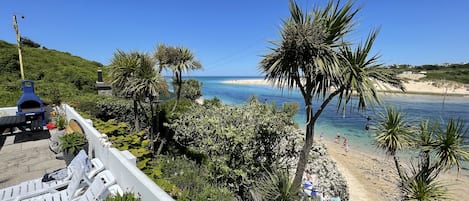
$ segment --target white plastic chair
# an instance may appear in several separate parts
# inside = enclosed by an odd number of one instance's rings
[[[97,201],[104,200],[109,192],[108,188],[117,182],[110,171],[105,170],[98,174],[95,178],[91,184],[83,194],[79,194],[80,192],[78,187],[80,183],[70,183],[66,190],[60,191],[54,193],[50,193],[26,199],[21,199],[24,201],[59,201],[57,200],[66,201]]]
[[[74,159],[75,162],[72,162],[67,168],[69,173],[67,177],[61,180],[57,180],[46,182],[42,182],[42,177],[36,179],[25,181],[17,185],[8,187],[0,190],[0,201],[9,201],[14,200],[18,197],[32,196],[42,194],[53,191],[60,188],[66,187],[71,181],[72,177],[74,173],[72,166],[76,166],[78,164],[82,164],[87,167],[91,162],[91,168],[84,168],[90,170],[86,173],[86,177],[80,178],[78,179],[84,179],[88,182],[91,183],[92,178],[96,176],[96,174],[105,169],[102,162],[98,159],[92,159],[89,164],[88,159],[85,152],[82,150]],[[85,154],[85,157],[82,155]]]

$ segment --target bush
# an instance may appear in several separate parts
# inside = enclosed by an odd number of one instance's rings
[[[152,168],[146,170],[154,181],[179,200],[198,200],[202,201],[209,200],[235,200],[234,195],[226,188],[218,187],[210,182],[210,176],[208,170],[204,165],[198,164],[184,157],[159,156],[157,160],[150,162]]]
[[[182,81],[181,96],[181,97],[194,101],[202,96],[202,92],[201,87],[202,87],[202,83],[192,78],[191,79],[185,80]],[[175,90],[176,92],[178,87],[174,82],[173,82],[173,86]]]
[[[141,201],[141,198],[135,196],[133,192],[126,192],[122,195],[118,194],[113,196],[110,196],[105,199],[105,201]]]
[[[85,137],[82,133],[74,132],[73,133],[67,134],[63,136],[59,137],[60,145],[61,150],[65,151],[69,153],[76,154],[80,151],[79,150],[83,149],[86,143],[86,141]]]
[[[174,134],[173,139],[179,144],[194,152],[206,155],[209,159],[206,163],[212,182],[229,189],[243,198],[249,197],[249,189],[252,185],[255,178],[261,175],[265,168],[274,168],[274,165],[283,166],[287,165],[290,159],[297,154],[299,150],[295,149],[299,139],[300,131],[294,128],[294,122],[286,113],[280,112],[272,105],[261,104],[252,100],[249,105],[237,106],[223,105],[219,106],[207,105],[192,105],[187,112],[180,115],[167,125]]]

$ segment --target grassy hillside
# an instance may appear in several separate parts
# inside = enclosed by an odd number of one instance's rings
[[[469,84],[469,63],[464,64],[460,64],[438,65],[426,65],[410,67],[410,65],[400,65],[399,68],[394,67],[390,67],[394,69],[399,73],[406,71],[411,71],[415,73],[422,71],[427,71],[427,76],[423,79],[430,80],[446,80],[453,81],[466,84]]]
[[[103,65],[97,62],[89,61],[79,57],[74,56],[69,53],[39,48],[24,46],[22,51],[24,68],[25,79],[32,80],[35,82],[35,86],[36,92],[44,101],[48,102],[52,101],[53,97],[59,94],[62,99],[66,100],[79,95],[95,94],[95,82],[97,78],[96,70]],[[21,94],[21,90],[20,86],[21,80],[17,46],[0,40],[0,107],[17,105],[15,104]]]

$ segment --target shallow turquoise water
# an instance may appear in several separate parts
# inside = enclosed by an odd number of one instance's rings
[[[295,119],[302,129],[304,128],[305,116],[303,99],[298,91],[282,91],[276,88],[270,86],[227,84],[221,82],[225,80],[237,80],[258,78],[260,77],[193,77],[203,83],[202,90],[204,99],[217,97],[225,103],[232,104],[243,104],[251,95],[256,95],[260,101],[267,102],[274,102],[280,106],[283,102],[298,102],[300,105],[300,110]],[[315,129],[317,139],[320,133],[324,133],[324,138],[332,140],[337,132],[348,135],[349,143],[351,148],[374,153],[377,151],[372,144],[372,136],[366,132],[365,127],[367,123],[366,116],[370,117],[372,122],[377,119],[378,114],[382,111],[382,107],[378,106],[373,110],[361,111],[357,111],[354,100],[351,105],[345,113],[337,112],[337,100],[332,100],[318,119]],[[450,117],[461,117],[469,126],[469,97],[446,97],[445,103],[443,108],[443,97],[439,96],[421,95],[404,95],[388,94],[383,97],[384,103],[392,105],[404,111],[410,119],[417,122],[421,119],[425,119],[444,120]],[[315,108],[319,105],[314,104]]]

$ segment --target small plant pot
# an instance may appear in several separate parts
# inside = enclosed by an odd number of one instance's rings
[[[58,153],[62,152],[61,151],[59,146],[60,146],[59,138],[65,135],[65,129],[61,130],[57,129],[51,129],[53,130],[49,130],[49,132],[51,136],[49,139],[50,140],[50,144],[49,146],[51,150],[52,151],[57,154]]]
[[[69,151],[65,150],[63,152],[63,157],[67,166],[69,166],[71,162],[74,158],[76,154],[73,153]]]

